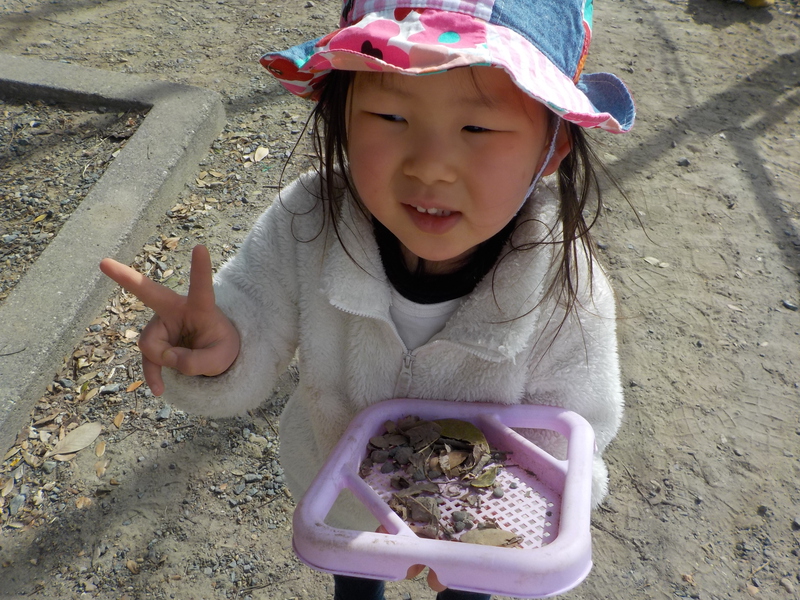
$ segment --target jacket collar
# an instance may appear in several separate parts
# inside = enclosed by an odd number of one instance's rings
[[[513,253],[497,265],[463,301],[444,329],[432,338],[456,344],[472,353],[492,361],[513,360],[529,343],[531,336],[537,334],[541,311],[534,310],[540,303],[552,277],[553,245],[548,242],[528,251]],[[390,322],[391,289],[382,266],[371,223],[353,202],[344,202],[340,216],[339,229],[343,244],[330,232],[323,272],[323,291],[332,305],[348,313]],[[551,241],[560,229],[557,224],[557,201],[552,191],[544,185],[540,185],[533,196],[520,211],[520,224],[502,254],[516,241],[535,239]]]

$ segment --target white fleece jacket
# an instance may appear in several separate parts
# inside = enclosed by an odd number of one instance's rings
[[[594,463],[593,502],[600,502],[607,491],[607,471],[600,454],[617,432],[623,407],[615,330],[614,298],[608,281],[597,263],[590,286],[586,260],[580,255],[580,292],[578,317],[571,313],[561,327],[564,310],[553,301],[540,301],[552,274],[554,244],[542,244],[532,251],[516,252],[504,260],[464,300],[444,328],[427,343],[411,352],[404,346],[390,318],[391,289],[383,270],[370,221],[351,203],[345,203],[338,226],[345,249],[323,216],[318,197],[319,178],[311,173],[292,183],[260,218],[235,257],[221,268],[215,280],[216,302],[241,332],[241,353],[228,371],[217,377],[188,377],[165,371],[166,400],[179,408],[213,417],[241,414],[263,402],[297,350],[301,380],[283,412],[280,425],[281,461],[290,490],[298,501],[354,415],[369,405],[394,397],[556,405],[580,413],[594,427],[598,451]],[[557,198],[541,183],[519,215],[526,224],[514,233],[514,242],[524,235],[534,240],[552,239],[547,232],[557,232]],[[336,508],[328,521],[350,528],[374,530],[375,520],[353,499]],[[525,433],[549,452],[563,456],[563,440],[558,434],[529,431]]]

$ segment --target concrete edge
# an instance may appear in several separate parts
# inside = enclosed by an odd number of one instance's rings
[[[113,257],[126,264],[132,261],[176,197],[224,126],[225,117],[220,95],[209,90],[70,65],[0,54],[0,97],[28,101],[37,99],[93,107],[126,108],[137,107],[150,109],[142,124],[30,269],[0,307],[0,449],[11,447],[18,432],[27,424],[32,409],[91,320],[102,311],[115,284],[100,273],[98,263],[104,257]]]

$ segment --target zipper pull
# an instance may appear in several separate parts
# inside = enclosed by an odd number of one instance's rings
[[[406,352],[403,356],[401,368],[395,388],[394,397],[398,398],[407,397],[411,389],[412,377],[412,368],[415,360],[415,356],[412,352]]]

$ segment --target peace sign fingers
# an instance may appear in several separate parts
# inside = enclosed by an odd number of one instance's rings
[[[164,387],[160,372],[163,366],[173,368],[186,375],[219,375],[229,368],[238,355],[240,340],[238,332],[232,323],[215,303],[211,259],[208,251],[203,245],[193,248],[188,297],[181,295],[166,287],[156,283],[133,269],[111,259],[104,259],[100,265],[101,271],[134,295],[157,314],[144,329],[140,337],[139,346],[142,351],[144,375],[153,392],[159,396]]]
[[[157,314],[165,313],[172,309],[180,295],[168,288],[153,281],[144,275],[127,266],[109,258],[105,258],[100,263],[100,268],[102,272],[125,289],[136,296]]]
[[[188,303],[192,309],[204,311],[213,309],[215,305],[215,298],[213,286],[212,265],[210,255],[208,250],[205,246],[199,245],[193,248],[190,275],[190,282],[188,294]]]

